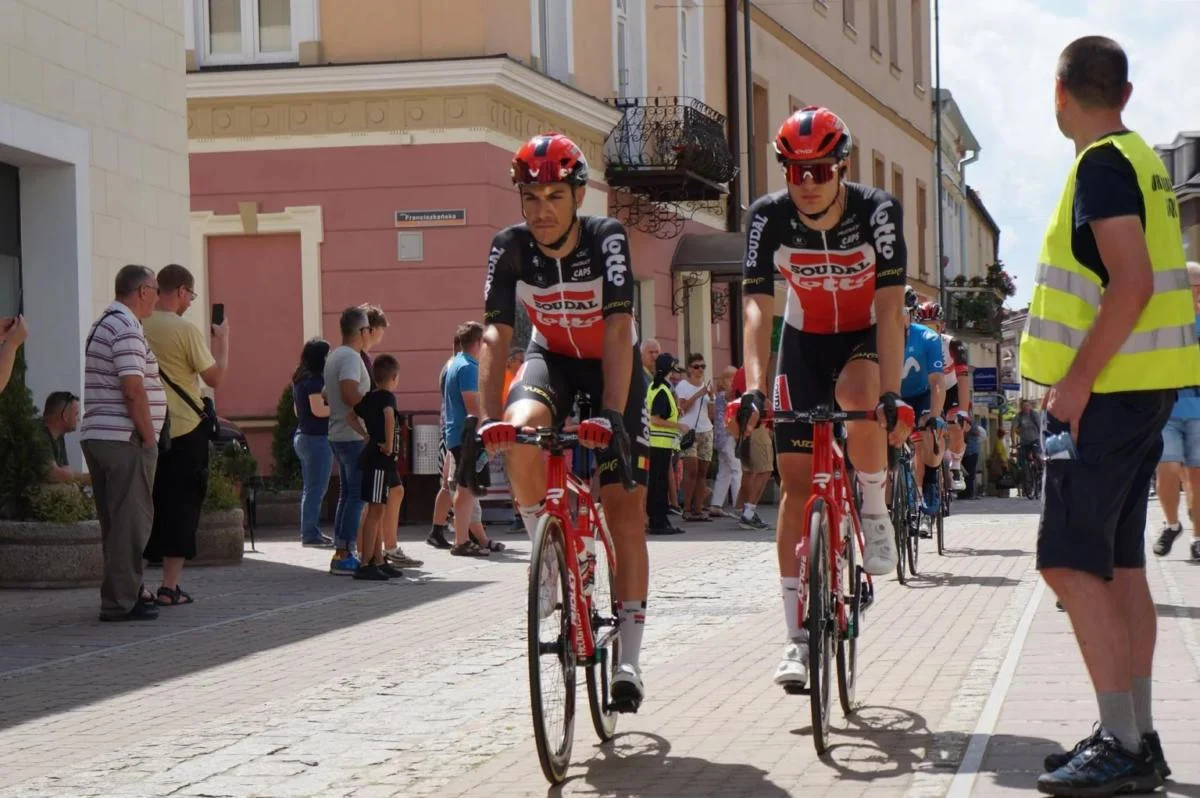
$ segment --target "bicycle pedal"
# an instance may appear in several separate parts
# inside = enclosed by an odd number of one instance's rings
[[[789,695],[810,695],[811,691],[806,685],[795,683],[784,683],[783,688],[784,692]]]

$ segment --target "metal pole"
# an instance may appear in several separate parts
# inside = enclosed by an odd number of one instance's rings
[[[947,310],[946,276],[944,250],[944,224],[942,164],[942,146],[940,62],[940,0],[934,0],[934,33],[935,79],[934,107],[935,111],[935,175],[937,183],[937,261],[939,280],[939,303]]]
[[[747,206],[759,197],[756,175],[756,165],[757,157],[755,141],[754,108],[754,90],[751,47],[752,35],[751,6],[750,0],[744,0],[744,46],[746,118],[747,164],[747,183],[748,189]]]
[[[738,0],[726,0],[725,7],[726,90],[727,100],[726,116],[728,145],[736,164],[740,167],[740,153],[741,149],[738,71]],[[727,212],[727,231],[739,233],[741,216],[740,204],[741,190],[740,168],[730,182]]]

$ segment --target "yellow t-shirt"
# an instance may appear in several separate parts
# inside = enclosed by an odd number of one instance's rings
[[[200,329],[192,323],[171,312],[156,310],[151,317],[143,321],[145,336],[158,361],[160,373],[165,373],[175,385],[186,392],[197,406],[201,406],[200,373],[215,365],[215,361]],[[163,380],[163,386],[167,396],[172,438],[178,437],[194,430],[200,423],[199,415]]]

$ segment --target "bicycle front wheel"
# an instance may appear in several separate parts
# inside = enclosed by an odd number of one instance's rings
[[[936,541],[938,554],[943,557],[945,553],[944,532],[944,518],[949,515],[949,509],[952,491],[950,490],[951,480],[948,466],[943,464],[940,475],[942,495],[941,508],[936,519]]]
[[[807,623],[808,632],[810,701],[814,745],[819,756],[823,755],[828,748],[832,691],[832,657],[837,627],[833,612],[829,555],[827,549],[830,530],[829,514],[825,503],[818,499],[814,504],[809,520]]]
[[[590,712],[595,731],[602,742],[607,742],[612,739],[616,729],[618,713],[609,709],[611,680],[619,661],[619,638],[615,635],[606,647],[595,651],[595,662],[585,670]],[[596,634],[617,623],[618,609],[615,591],[615,575],[610,563],[615,563],[615,558],[610,559],[610,541],[607,534],[596,534],[594,584],[592,597],[593,617],[592,629]]]
[[[892,470],[892,517],[897,555],[896,571],[898,580],[901,584],[905,584],[905,564],[909,531],[909,502],[907,471],[903,462],[899,462]]]
[[[844,714],[848,716],[854,713],[857,659],[857,639],[860,628],[864,586],[862,569],[858,565],[853,523],[847,516],[842,523],[841,543],[843,555],[840,566],[839,588],[842,592],[848,621],[846,629],[838,634],[836,656],[839,698]],[[835,604],[834,611],[836,618],[839,610]]]
[[[565,780],[572,750],[575,709],[575,654],[572,643],[573,611],[570,601],[567,543],[560,519],[547,514],[539,523],[534,537],[527,605],[530,698],[536,746],[542,771],[551,784],[559,784]]]

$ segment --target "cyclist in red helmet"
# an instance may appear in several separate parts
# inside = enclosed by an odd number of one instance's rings
[[[542,453],[537,447],[513,445],[517,427],[561,426],[570,415],[577,392],[587,394],[598,413],[579,427],[580,440],[597,448],[601,500],[617,552],[616,597],[620,603],[619,664],[612,680],[611,704],[619,711],[636,712],[644,694],[639,662],[648,590],[648,569],[644,509],[649,428],[645,405],[646,386],[640,364],[633,307],[635,283],[627,233],[621,223],[609,217],[579,216],[588,180],[588,165],[580,148],[564,135],[548,133],[536,136],[517,151],[511,166],[512,182],[518,187],[524,223],[506,228],[493,237],[485,287],[485,331],[480,358],[480,434],[489,452],[506,451],[507,474],[527,530],[532,536],[544,507],[546,476]],[[534,329],[523,365],[511,384],[506,404],[500,399],[518,303],[524,308]],[[620,480],[616,454],[601,450],[614,434],[631,437],[634,490],[626,491]]]
[[[775,140],[776,154],[788,187],[760,198],[750,208],[744,269],[745,361],[748,391],[742,401],[752,421],[764,409],[776,280],[784,282],[787,296],[773,388],[773,406],[779,409],[805,410],[833,399],[845,410],[877,410],[880,421],[848,424],[848,446],[863,498],[864,570],[879,576],[895,568],[897,554],[885,499],[888,440],[899,446],[913,426],[912,409],[900,399],[901,369],[906,338],[905,299],[906,254],[901,207],[890,193],[844,180],[852,147],[850,130],[833,111],[810,105],[795,112],[781,125]],[[797,610],[798,575],[795,554],[811,484],[812,426],[782,420],[774,425],[782,492],[776,543],[788,637],[774,681],[783,685],[807,682],[807,642]]]
[[[946,453],[951,475],[950,489],[957,491],[965,490],[966,485],[962,472],[962,460],[965,455],[966,441],[965,432],[971,425],[971,401],[968,354],[966,345],[946,332],[943,309],[938,303],[930,302],[922,306],[927,320],[922,322],[941,335],[944,353],[944,365],[943,378],[946,395],[945,406],[946,434],[948,439]]]

